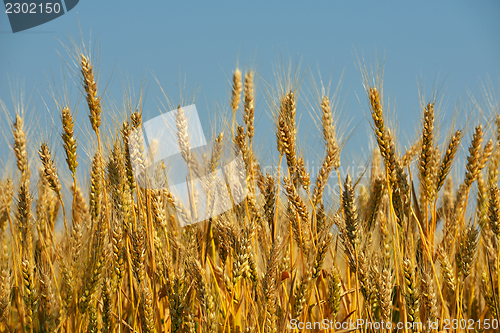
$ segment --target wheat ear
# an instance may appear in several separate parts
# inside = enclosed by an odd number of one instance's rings
[[[94,74],[93,68],[88,59],[82,54],[80,62],[81,69],[81,73],[83,77],[83,81],[84,87],[86,94],[86,98],[88,106],[90,112],[90,116],[89,116],[92,128],[97,134],[99,129],[101,125],[101,104],[100,99],[97,94],[97,87],[95,79]]]

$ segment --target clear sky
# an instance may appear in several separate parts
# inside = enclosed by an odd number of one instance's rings
[[[500,78],[500,0],[482,1],[305,1],[108,1],[80,0],[79,4],[70,12],[52,21],[24,32],[12,34],[5,11],[0,12],[0,97],[12,115],[11,90],[18,93],[23,86],[27,98],[32,95],[32,107],[26,113],[35,144],[41,140],[40,132],[53,132],[52,139],[56,141],[59,128],[59,112],[47,96],[48,76],[54,75],[56,85],[61,86],[61,74],[65,61],[71,61],[63,46],[68,44],[68,38],[80,39],[79,26],[84,40],[99,47],[94,53],[99,59],[100,80],[98,84],[100,94],[106,88],[104,106],[107,111],[122,105],[124,82],[138,92],[143,80],[148,90],[145,104],[145,120],[158,114],[157,103],[163,100],[154,76],[168,90],[173,103],[178,103],[179,75],[186,81],[185,95],[191,95],[198,88],[196,103],[202,122],[215,118],[218,111],[214,104],[228,110],[231,74],[237,64],[243,69],[255,68],[260,78],[258,87],[264,88],[267,81],[274,85],[273,72],[281,57],[302,63],[301,72],[311,71],[318,78],[318,68],[325,82],[331,77],[334,86],[344,70],[341,99],[343,105],[340,120],[344,132],[352,131],[344,157],[355,160],[366,152],[371,137],[368,107],[354,53],[363,54],[368,65],[381,57],[385,57],[384,93],[399,124],[400,143],[402,149],[415,137],[420,121],[419,86],[423,85],[426,101],[430,100],[434,88],[439,88],[444,102],[439,116],[445,126],[452,118],[455,106],[460,99],[470,112],[472,105],[471,93],[480,102],[482,95],[482,85],[490,79],[498,98]],[[269,110],[262,88],[257,99],[258,139],[264,155],[275,149],[275,136],[269,124]],[[306,157],[322,156],[321,134],[317,132],[308,110],[301,106],[298,111],[301,116],[299,135],[309,138],[301,147]],[[87,110],[73,83],[68,79],[67,85],[72,91],[70,103],[78,107],[79,127],[88,128]],[[310,81],[306,79],[299,98],[313,102]],[[2,131],[8,136],[0,138],[1,145],[12,141],[7,124],[2,123]],[[3,147],[1,156],[3,165],[12,157]],[[84,143],[87,129],[79,132],[79,141]],[[462,115],[478,114],[464,111]]]

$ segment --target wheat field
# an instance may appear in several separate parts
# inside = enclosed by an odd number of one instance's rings
[[[474,124],[469,128],[450,128],[446,143],[439,148],[435,126],[435,99],[423,102],[421,135],[408,149],[400,151],[385,109],[381,77],[363,77],[375,145],[366,174],[340,176],[342,148],[332,98],[325,95],[316,100],[325,150],[316,153],[322,158],[319,170],[312,174],[300,152],[297,135],[298,91],[288,87],[274,96],[272,107],[278,162],[270,173],[260,167],[268,162],[261,160],[254,146],[255,96],[255,72],[235,70],[228,105],[232,112],[227,128],[215,135],[211,155],[203,161],[192,156],[190,149],[186,117],[180,104],[176,114],[176,135],[182,156],[192,172],[215,171],[220,167],[222,147],[240,150],[243,162],[237,176],[243,180],[244,201],[232,202],[229,210],[197,223],[184,223],[194,220],[193,212],[166,187],[150,188],[140,182],[133,166],[145,162],[145,151],[131,148],[130,138],[142,125],[142,110],[127,110],[111,135],[101,130],[102,107],[93,64],[83,53],[78,58],[80,79],[95,145],[88,168],[89,180],[79,177],[74,112],[68,104],[60,108],[59,133],[65,159],[55,159],[49,142],[38,145],[36,154],[28,154],[24,114],[16,114],[10,133],[18,170],[5,171],[0,187],[0,332],[387,332],[448,331],[495,332],[500,322],[500,195],[498,174],[500,159],[500,117],[497,110],[491,110],[493,123]],[[341,193],[332,201],[325,189],[330,178],[336,177]],[[466,166],[463,177],[453,179],[449,171],[459,162]],[[68,171],[72,178],[59,177],[61,170]],[[459,161],[461,147],[467,159]]]

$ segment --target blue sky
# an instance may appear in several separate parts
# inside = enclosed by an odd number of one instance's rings
[[[68,38],[80,39],[80,26],[84,41],[98,47],[100,79],[98,86],[101,93],[105,90],[104,107],[109,113],[122,104],[124,82],[137,93],[143,81],[147,89],[145,120],[158,114],[157,103],[164,100],[154,77],[167,89],[173,103],[179,103],[179,76],[187,84],[183,94],[189,97],[197,87],[197,106],[202,123],[215,118],[220,111],[216,105],[228,110],[231,74],[237,64],[243,69],[254,68],[260,77],[258,88],[264,88],[266,82],[274,85],[273,68],[280,65],[280,58],[300,62],[302,72],[312,72],[318,79],[318,68],[325,82],[331,78],[335,87],[343,71],[340,122],[342,131],[350,133],[343,158],[357,162],[367,151],[371,137],[368,106],[354,52],[363,53],[368,65],[383,57],[385,61],[384,96],[390,103],[392,115],[397,118],[401,149],[414,138],[420,122],[419,86],[424,86],[423,92],[427,102],[439,86],[443,104],[438,116],[445,129],[442,134],[444,140],[457,103],[463,106],[458,123],[475,123],[478,112],[472,109],[471,93],[480,103],[482,96],[482,84],[491,80],[498,99],[500,72],[500,1],[324,1],[320,2],[282,1],[223,2],[219,1],[100,1],[82,0],[72,11],[50,22],[23,32],[12,34],[5,12],[0,13],[0,97],[12,115],[11,90],[18,93],[23,86],[27,98],[32,94],[32,107],[26,113],[34,144],[45,138],[57,142],[59,112],[47,96],[48,78],[53,75],[58,86],[62,85],[62,70],[70,59],[61,41],[67,45]],[[257,141],[264,157],[275,149],[275,137],[270,123],[265,91],[259,89],[257,103]],[[301,149],[307,158],[316,159],[323,156],[321,138],[305,106],[297,110],[301,117],[299,135],[307,138]],[[88,134],[87,110],[76,86],[67,77],[71,105],[78,107],[79,137],[82,147]],[[7,137],[0,137],[2,165],[14,157],[4,149],[6,141],[12,142],[7,124],[3,123],[2,130]],[[310,80],[305,80],[299,98],[314,103]]]

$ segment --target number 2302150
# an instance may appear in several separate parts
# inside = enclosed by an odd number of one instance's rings
[[[36,3],[6,3],[6,14],[17,14],[21,13],[26,14],[35,14],[44,13],[48,14],[53,13],[59,13],[61,10],[61,5],[58,3],[47,3],[43,4],[41,3],[37,5]]]
[[[465,319],[460,320],[454,319],[453,320],[447,319],[443,319],[443,329],[448,330],[453,329],[455,330],[459,328],[462,329],[485,329],[487,330],[492,329],[497,330],[499,327],[499,323],[497,319],[485,319],[476,321],[472,319],[467,320]]]

